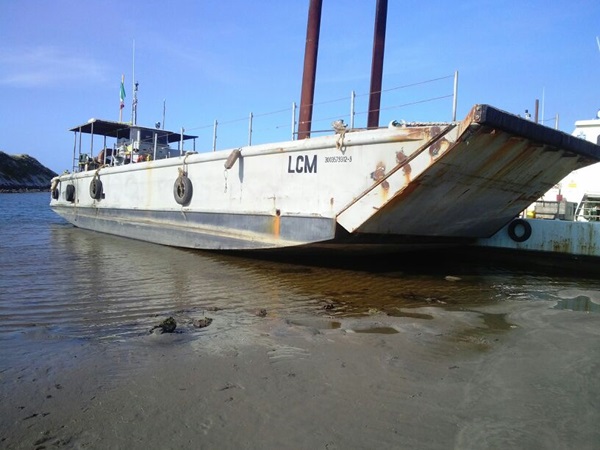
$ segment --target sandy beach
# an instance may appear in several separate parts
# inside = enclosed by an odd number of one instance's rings
[[[0,447],[7,449],[82,448],[141,449],[376,449],[597,449],[600,442],[600,381],[599,314],[552,309],[553,302],[509,302],[470,309],[416,308],[394,317],[374,310],[369,316],[342,319],[327,316],[303,317],[260,316],[249,310],[246,326],[226,327],[218,310],[210,313],[213,323],[204,329],[194,329],[186,318],[178,318],[180,334],[143,334],[136,339],[83,342],[76,346],[56,340],[42,351],[4,362],[1,376]]]

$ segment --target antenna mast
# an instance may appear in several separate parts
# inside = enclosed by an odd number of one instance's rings
[[[133,52],[132,71],[132,90],[133,94],[132,105],[132,120],[131,118],[132,125],[137,125],[137,95],[138,87],[139,83],[135,81],[135,39],[133,42],[133,49],[132,54]]]

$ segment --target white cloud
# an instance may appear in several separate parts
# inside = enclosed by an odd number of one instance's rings
[[[74,56],[63,50],[48,46],[39,46],[27,48],[0,50],[0,85],[21,88],[49,87],[76,83],[80,81],[90,84],[90,82],[103,82],[107,77],[108,67],[104,64],[84,56]]]

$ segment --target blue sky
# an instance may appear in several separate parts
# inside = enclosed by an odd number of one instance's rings
[[[137,124],[148,126],[162,120],[164,104],[166,129],[197,135],[196,151],[212,149],[213,123],[218,119],[217,148],[244,146],[248,140],[248,116],[254,114],[252,143],[290,139],[293,103],[300,104],[303,63],[309,0],[250,1],[232,0],[175,0],[168,2],[153,0],[106,0],[100,3],[80,0],[2,0],[0,10],[0,150],[10,154],[27,153],[58,173],[71,168],[74,136],[69,130],[93,117],[118,121],[120,76],[125,75],[126,103],[122,120],[131,121],[132,77],[139,83]],[[534,111],[536,98],[539,102],[539,119],[551,127],[558,114],[560,129],[570,133],[576,120],[593,118],[600,105],[600,51],[596,39],[600,34],[600,4],[599,0],[503,1],[420,2],[389,0],[380,121],[382,125],[392,120],[421,121],[448,121],[452,119],[453,73],[458,72],[457,119],[461,120],[475,103],[487,103],[515,114]],[[343,118],[349,123],[350,93],[356,92],[356,126],[366,126],[376,0],[323,0],[316,82],[313,129],[328,129],[332,119]]]

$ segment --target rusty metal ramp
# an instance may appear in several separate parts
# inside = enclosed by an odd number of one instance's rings
[[[459,125],[458,139],[440,158],[393,196],[368,219],[353,231],[357,233],[480,238],[491,236],[572,171],[600,161],[600,146],[486,105],[476,105]],[[348,209],[361,207],[360,199]]]

